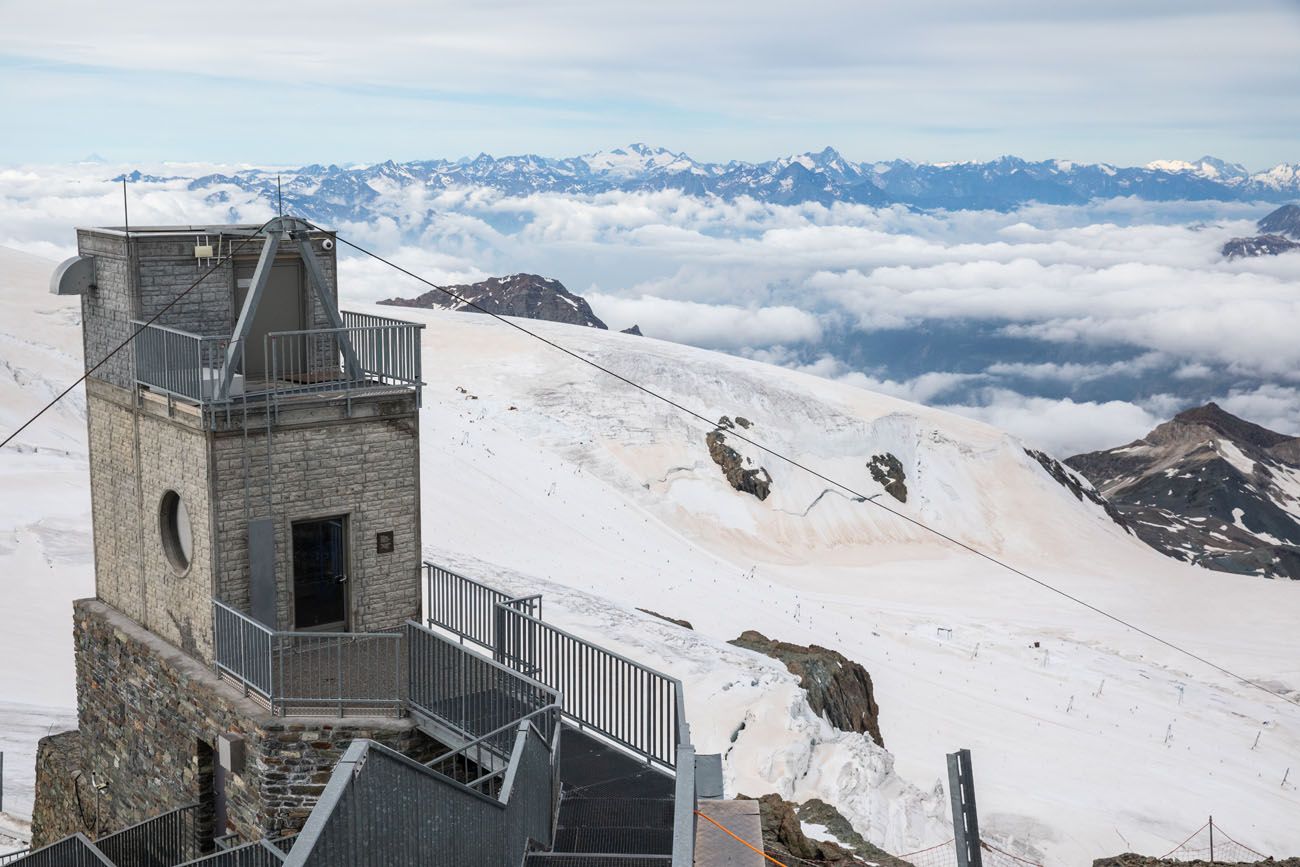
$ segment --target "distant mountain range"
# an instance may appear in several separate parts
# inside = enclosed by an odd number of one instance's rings
[[[832,148],[761,162],[705,162],[663,148],[634,144],[623,148],[564,158],[528,155],[392,162],[361,166],[311,165],[280,173],[285,206],[324,219],[365,219],[383,198],[410,188],[490,187],[513,197],[543,192],[593,196],[600,193],[675,190],[692,195],[736,199],[742,197],[778,204],[822,203],[900,204],[925,209],[1010,209],[1029,202],[1070,205],[1101,198],[1131,196],[1146,200],[1286,201],[1300,196],[1300,163],[1279,165],[1266,171],[1251,173],[1241,165],[1206,156],[1194,162],[1157,161],[1138,168],[1062,160],[1029,161],[1008,155],[989,162],[919,163],[906,160],[852,162]],[[252,192],[276,205],[277,175],[272,171],[252,169],[231,174],[212,174],[190,180],[189,189],[210,192],[209,203],[219,205],[228,198],[230,185]],[[137,173],[127,176],[131,180],[169,180]]]
[[[1212,403],[1179,414],[1139,440],[1121,447],[1070,457],[1066,463],[1091,481],[1141,539],[1170,556],[1221,571],[1300,579],[1300,439],[1275,432],[1236,417]]]

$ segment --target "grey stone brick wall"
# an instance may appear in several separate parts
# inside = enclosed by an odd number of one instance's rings
[[[357,738],[370,738],[423,762],[444,751],[405,719],[352,719],[273,717],[206,668],[98,600],[80,600],[74,604],[80,751],[75,751],[70,737],[38,788],[35,813],[40,815],[44,843],[80,822],[70,781],[77,771],[106,785],[99,798],[100,833],[107,833],[189,803],[202,802],[211,781],[203,772],[206,751],[221,733],[237,733],[245,739],[246,757],[244,772],[227,775],[225,790],[229,828],[247,839],[300,829],[347,745]]]
[[[293,573],[291,525],[295,521],[346,515],[349,535],[349,626],[352,631],[374,631],[399,626],[409,617],[417,616],[421,599],[420,583],[419,418],[413,395],[353,400],[350,416],[343,400],[282,414],[271,430],[269,462],[266,428],[253,423],[246,437],[242,431],[217,434],[214,443],[214,502],[218,550],[217,597],[239,609],[249,610],[247,516],[274,519],[279,628],[293,628]],[[394,534],[393,551],[379,554],[375,535],[388,530]]]
[[[191,421],[166,416],[165,407],[132,404],[132,393],[92,379],[87,382],[87,395],[97,595],[147,628],[201,660],[212,659],[211,599],[213,584],[208,436]],[[186,505],[193,545],[189,568],[179,575],[164,553],[159,509],[166,491],[175,491]]]

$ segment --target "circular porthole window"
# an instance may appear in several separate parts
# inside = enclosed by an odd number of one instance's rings
[[[163,495],[160,506],[160,530],[163,552],[176,575],[184,575],[189,570],[192,553],[193,540],[190,519],[184,502],[177,492],[169,490]]]

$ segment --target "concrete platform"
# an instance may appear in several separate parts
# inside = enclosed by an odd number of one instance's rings
[[[770,864],[759,852],[763,851],[762,828],[758,802],[753,800],[723,800],[704,799],[699,802],[699,811],[713,819],[756,848],[759,853],[737,841],[706,819],[699,818],[696,825],[695,867],[763,867]]]

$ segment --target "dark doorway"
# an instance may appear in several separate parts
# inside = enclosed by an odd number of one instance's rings
[[[214,839],[226,833],[227,819],[227,809],[225,788],[226,774],[218,761],[213,747],[205,741],[198,739],[195,759],[199,807],[197,813],[194,831],[197,850],[204,853],[212,851]]]
[[[347,544],[347,520],[345,516],[324,519],[294,522],[292,528],[294,590],[294,629],[309,629],[345,631],[347,627],[347,591],[348,569]]]
[[[241,372],[250,379],[266,379],[271,366],[266,351],[265,335],[270,332],[296,331],[304,328],[306,303],[301,263],[297,261],[274,262],[266,286],[259,301],[244,347],[244,365]],[[250,287],[255,268],[250,262],[237,268],[234,317],[238,318]],[[279,348],[281,353],[292,350],[300,352],[302,343],[301,338],[289,346]],[[281,358],[281,367],[287,362],[296,367],[288,358]]]

